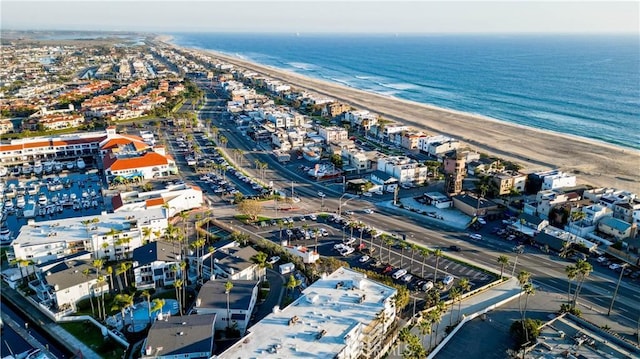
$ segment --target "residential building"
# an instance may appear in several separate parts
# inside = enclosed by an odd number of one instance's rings
[[[129,211],[142,211],[153,208],[166,208],[168,212],[168,216],[171,217],[178,213],[201,207],[204,202],[202,191],[198,186],[187,184],[178,184],[176,185],[167,185],[161,189],[144,192],[133,191],[129,192],[121,192],[112,197],[111,201],[114,212]]]
[[[465,163],[464,156],[463,156],[457,152],[452,156],[448,156],[444,158],[444,164],[443,168],[445,175],[445,189],[448,196],[452,196],[457,195],[462,191],[462,186],[463,180],[465,176]]]
[[[612,237],[616,240],[621,240],[630,237],[632,230],[632,224],[629,223],[611,216],[608,216],[601,219],[598,223],[598,231],[604,234]]]
[[[384,355],[397,336],[396,313],[393,297],[396,293],[395,289],[369,279],[361,273],[347,268],[340,268],[333,273],[325,276],[305,289],[293,303],[281,310],[276,306],[273,312],[250,328],[247,335],[215,358],[223,359],[250,358],[262,355],[284,358],[319,356],[338,359],[355,358],[379,359]]]
[[[417,149],[419,145],[419,140],[428,136],[420,131],[407,131],[402,133],[401,137],[400,146],[410,150]]]
[[[132,250],[142,245],[143,241],[142,234],[146,227],[152,232],[159,231],[163,232],[167,225],[166,211],[161,208],[156,208],[145,211],[138,211],[111,213],[103,212],[101,215],[52,220],[39,222],[30,221],[21,227],[18,234],[12,243],[12,249],[7,254],[9,260],[17,258],[27,259],[39,263],[44,263],[86,250],[94,253],[97,258],[107,258],[111,260],[121,259],[129,255]]]
[[[525,213],[521,213],[518,217],[518,220],[510,226],[510,228],[531,237],[534,237],[542,230],[549,225],[548,221],[537,216]]]
[[[561,172],[557,172],[557,173],[544,176],[541,189],[544,190],[550,190],[557,189],[565,187],[571,187],[576,186],[576,176]]]
[[[325,105],[326,113],[328,117],[333,118],[334,118],[343,114],[350,110],[351,106],[345,103],[337,102],[332,102]]]
[[[216,314],[216,321],[214,325],[215,330],[223,330],[228,327],[234,327],[238,329],[241,335],[244,335],[248,327],[250,319],[258,297],[259,281],[241,280],[234,280],[230,281],[234,287],[227,293],[225,286],[228,280],[219,279],[214,280],[210,280],[204,283],[197,295],[194,309],[198,315],[209,314]]]
[[[327,142],[325,143],[345,141],[348,140],[348,133],[346,129],[341,127],[334,126],[328,127],[324,127],[320,126],[318,130],[318,134]]]
[[[414,183],[422,183],[427,179],[428,169],[425,165],[410,158],[405,156],[385,156],[378,158],[377,169],[394,177],[401,183],[405,184]]]
[[[398,187],[398,179],[391,175],[381,171],[377,170],[372,172],[370,178],[372,183],[380,187],[383,191],[392,192]]]
[[[194,358],[211,358],[214,352],[214,331],[213,326],[216,320],[216,314],[210,314],[208,315],[193,315],[174,317],[168,317],[162,320],[155,321],[152,325],[143,344],[144,349],[142,354],[141,359],[171,359]]]
[[[183,277],[180,268],[181,257],[179,253],[180,249],[175,243],[169,243],[162,240],[157,240],[146,244],[133,250],[132,261],[133,259],[133,270],[135,281],[135,287],[140,290],[160,288],[171,285],[179,278]]]
[[[318,252],[308,247],[297,245],[299,246],[284,246],[285,250],[293,255],[302,259],[303,263],[315,263],[320,257]]]
[[[430,136],[420,137],[418,140],[418,144],[417,148],[422,152],[426,153],[434,157],[441,157],[445,154],[449,152],[454,151],[458,149],[460,145],[459,141],[447,136],[441,135],[434,136]]]
[[[629,202],[616,203],[613,207],[613,216],[626,222],[633,223],[634,221],[634,213],[640,213],[640,199],[636,198]]]
[[[526,187],[526,183],[527,175],[520,173],[516,171],[504,171],[500,172],[497,172],[490,175],[492,181],[495,185],[497,189],[497,195],[508,195],[514,191],[518,193],[524,193]]]
[[[259,280],[265,276],[265,268],[259,268],[257,264],[250,259],[258,253],[256,250],[249,246],[246,247],[225,247],[218,249],[214,252],[213,271],[210,265],[210,261],[203,257],[203,271],[204,277],[212,277],[213,274],[217,278],[224,278],[232,280]]]

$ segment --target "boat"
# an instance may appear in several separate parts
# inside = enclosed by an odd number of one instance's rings
[[[43,206],[47,205],[48,201],[48,200],[45,194],[41,193],[38,198],[38,204],[42,206]]]
[[[66,169],[69,170],[73,170],[75,165],[75,164],[72,160],[71,162],[67,162],[66,165]]]
[[[18,195],[16,199],[16,207],[21,209],[25,207],[26,203],[24,195]]]
[[[78,169],[79,170],[83,170],[86,166],[86,164],[82,158],[78,158],[76,161],[76,164],[75,164]]]
[[[31,218],[35,217],[35,212],[36,204],[34,200],[30,199],[29,199],[26,204],[23,211],[23,216],[26,218]]]
[[[41,216],[47,215],[46,214],[46,208],[44,207],[39,207],[38,211],[38,215]]]
[[[5,244],[11,243],[12,239],[11,232],[7,225],[3,223],[3,224],[0,228],[0,243]]]
[[[38,193],[38,186],[34,184],[30,184],[27,188],[26,190],[29,195],[34,195]]]
[[[54,172],[58,173],[62,171],[63,167],[62,163],[58,162],[54,162]]]
[[[63,183],[64,188],[68,189],[71,188],[72,184],[72,181],[69,179],[65,179]]]
[[[48,161],[43,164],[43,169],[46,174],[49,174],[53,172],[54,162],[50,161]]]
[[[83,199],[84,198],[86,198],[90,195],[89,194],[87,191],[83,191],[81,195]]]
[[[59,197],[56,195],[55,195],[51,198],[51,202],[54,203],[54,204],[59,202]]]
[[[26,176],[30,176],[33,170],[33,168],[31,164],[29,163],[24,163],[22,166],[22,171],[21,169],[22,174]]]
[[[7,199],[4,204],[4,208],[8,211],[13,211],[14,209],[14,204],[12,200],[11,199]]]
[[[91,197],[96,197],[97,194],[95,190],[93,189],[91,189],[90,194]]]
[[[74,201],[78,198],[77,197],[76,193],[73,193],[73,191],[70,195],[70,199],[73,201]]]
[[[21,168],[20,166],[16,166],[11,169],[11,175],[12,177],[16,177],[20,176],[21,172]]]
[[[41,175],[44,169],[42,164],[41,161],[35,161],[33,167],[32,167],[34,175]]]
[[[58,205],[57,207],[56,205],[56,210],[58,213],[62,213],[64,210],[64,209],[62,205]]]
[[[93,208],[97,208],[98,206],[98,201],[94,199],[94,200],[91,201],[91,205]]]
[[[3,166],[0,166],[0,177],[4,177],[8,175],[9,172],[7,168]]]

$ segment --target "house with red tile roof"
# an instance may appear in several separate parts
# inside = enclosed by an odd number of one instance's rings
[[[111,152],[104,155],[103,162],[103,166],[105,175],[108,181],[113,183],[124,182],[132,180],[137,180],[157,178],[176,174],[178,170],[174,160],[169,156],[164,153],[164,148],[155,148],[151,151],[140,153],[129,153],[121,155]]]

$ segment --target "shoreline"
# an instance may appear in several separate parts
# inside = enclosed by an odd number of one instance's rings
[[[640,150],[612,144],[594,139],[516,124],[482,115],[444,108],[432,105],[366,91],[321,79],[309,77],[295,72],[253,62],[213,50],[187,47],[173,43],[171,36],[163,36],[164,41],[168,45],[197,52],[290,84],[294,88],[306,90],[344,102],[358,109],[368,110],[385,118],[414,127],[430,134],[442,134],[458,139],[464,148],[466,144],[473,150],[495,156],[521,164],[525,172],[530,172],[557,168],[565,172],[576,174],[579,184],[585,183],[597,186],[618,188],[636,192],[640,191],[640,180],[637,175],[637,170],[640,166]]]

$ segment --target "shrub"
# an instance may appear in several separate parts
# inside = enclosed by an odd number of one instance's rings
[[[528,335],[526,338],[523,329],[522,324],[520,320],[513,322],[510,328],[510,333],[516,342],[517,349],[521,347],[525,344],[529,342],[534,342],[540,333],[540,328],[543,324],[540,320],[536,320],[528,318],[525,321],[525,326],[527,330]]]

